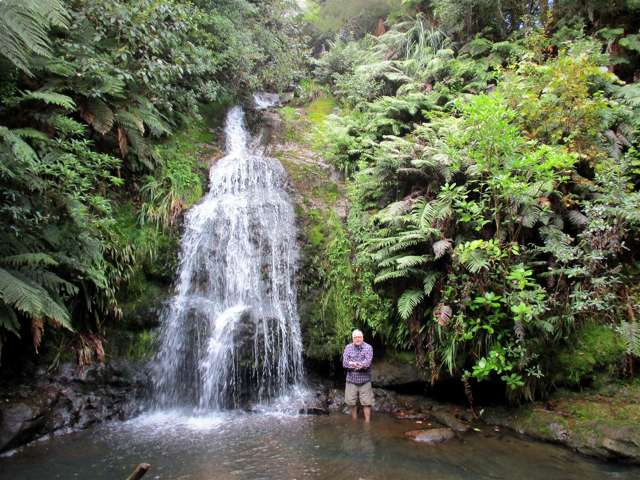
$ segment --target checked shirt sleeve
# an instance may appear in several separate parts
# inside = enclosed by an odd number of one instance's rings
[[[371,365],[373,357],[373,350],[371,346],[366,346],[369,347],[365,349],[364,354],[364,360],[362,363],[362,369],[364,370],[368,369]]]
[[[350,358],[349,358],[351,351],[350,345],[347,345],[344,350],[343,355],[343,367],[348,370],[352,370],[352,367],[349,366]]]

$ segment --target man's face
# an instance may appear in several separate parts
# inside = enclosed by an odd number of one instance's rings
[[[361,345],[363,342],[363,335],[355,335],[351,338],[353,339],[353,343],[357,346]]]

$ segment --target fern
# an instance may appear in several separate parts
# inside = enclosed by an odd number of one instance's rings
[[[27,166],[33,166],[38,160],[38,156],[31,146],[27,143],[13,130],[11,130],[3,126],[0,126],[0,137],[5,143],[9,145],[13,154],[16,159]]]
[[[426,255],[407,255],[401,257],[396,260],[397,265],[400,269],[404,269],[416,267],[427,263],[432,259]]]
[[[417,307],[424,298],[425,294],[423,290],[411,289],[405,291],[399,298],[397,304],[398,312],[400,316],[403,320],[409,319]]]
[[[3,0],[0,4],[0,53],[8,59],[14,66],[30,76],[34,75],[30,69],[30,55],[32,54],[48,57],[52,54],[48,34],[49,26],[55,26],[66,28],[69,24],[69,15],[60,0]]]
[[[451,251],[452,245],[452,241],[449,239],[443,239],[434,243],[432,247],[436,260],[442,257],[449,251]]]
[[[95,99],[88,103],[81,111],[81,117],[99,133],[103,135],[107,134],[113,128],[115,117],[113,112],[106,103],[98,99]]]
[[[10,332],[20,338],[20,326],[18,318],[13,310],[4,303],[0,302],[0,328]],[[0,354],[2,349],[2,343],[0,337]]]
[[[41,101],[49,105],[53,105],[61,107],[69,111],[75,111],[76,105],[73,99],[66,95],[51,91],[45,90],[41,90],[37,91],[28,91],[23,94],[20,100],[22,101],[29,100],[36,100]]]
[[[632,322],[622,321],[621,324],[616,327],[616,331],[620,334],[623,340],[627,354],[640,358],[640,323],[636,322]]]
[[[23,267],[25,266],[30,267],[53,266],[59,265],[57,261],[49,255],[45,253],[24,253],[10,256],[0,257],[0,264],[8,265],[14,267]]]
[[[55,324],[60,325],[70,330],[74,330],[71,325],[68,311],[54,300],[45,289],[29,282],[17,272],[0,268],[0,300],[7,306],[30,318],[47,318]]]
[[[423,290],[426,296],[431,294],[436,283],[440,276],[439,272],[431,271],[424,275],[423,282]]]
[[[405,278],[409,278],[414,275],[416,275],[419,271],[412,269],[406,269],[398,270],[394,268],[382,271],[374,279],[374,284],[378,284],[383,283],[390,280],[395,280]]]

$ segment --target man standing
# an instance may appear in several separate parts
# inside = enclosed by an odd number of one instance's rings
[[[346,346],[343,355],[343,366],[347,371],[345,393],[345,403],[351,407],[351,415],[353,420],[357,419],[357,404],[358,398],[363,408],[365,422],[369,422],[371,415],[371,407],[374,401],[371,380],[371,364],[373,357],[373,351],[372,346],[364,342],[362,330],[354,330],[352,334],[352,342]]]

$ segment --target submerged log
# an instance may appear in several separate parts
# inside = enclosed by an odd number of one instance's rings
[[[147,472],[150,469],[151,465],[146,463],[142,463],[138,465],[137,466],[133,472],[128,478],[127,480],[138,480],[144,476]]]

